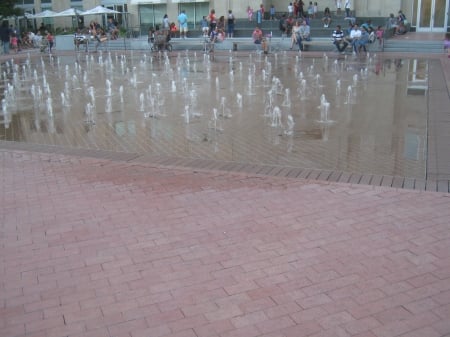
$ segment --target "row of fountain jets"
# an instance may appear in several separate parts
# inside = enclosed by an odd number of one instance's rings
[[[45,60],[41,58],[42,75],[40,80],[36,69],[32,70],[30,56],[22,66],[22,72],[18,71],[20,66],[12,61],[7,62],[2,76],[5,81],[12,76],[12,84],[7,81],[2,102],[2,111],[4,126],[8,128],[11,121],[11,113],[14,109],[16,104],[16,93],[15,88],[20,87],[20,80],[34,79],[29,90],[36,106],[45,105],[47,113],[49,119],[54,118],[53,101],[50,85],[47,80]],[[86,56],[86,69],[83,70],[79,62],[75,62],[72,76],[69,65],[65,65],[65,79],[64,90],[60,94],[62,107],[70,107],[70,94],[73,88],[82,89],[78,77],[82,75],[84,84],[89,83],[88,74],[96,63],[107,71],[113,73],[114,67],[110,52],[104,61],[101,52],[97,63],[92,56]],[[276,95],[284,94],[284,98],[281,107],[291,107],[290,89],[286,88],[283,93],[283,85],[277,77],[272,77],[270,88],[266,94],[265,110],[264,115],[269,121],[270,127],[283,128],[281,108],[276,103]],[[145,118],[153,117],[164,117],[164,113],[161,108],[166,100],[160,82],[155,85],[149,84],[146,90],[139,94],[139,112],[142,112]],[[203,115],[199,110],[197,104],[197,93],[194,88],[190,88],[186,77],[181,77],[179,85],[187,98],[182,115],[186,124]],[[212,109],[209,125],[213,129],[222,131],[221,118],[229,118],[233,115],[226,105],[226,98],[221,96],[219,106]],[[96,94],[93,85],[86,88],[88,100],[85,107],[85,122],[94,125],[96,112]],[[134,89],[138,89],[137,71],[135,66],[130,71],[127,65],[127,59],[125,55],[116,56],[116,61],[120,62],[121,74],[130,74],[129,79],[130,84]],[[317,122],[324,123],[332,123],[330,116],[330,104],[323,93],[320,98],[320,118]],[[106,78],[105,85],[105,112],[112,113],[112,82]],[[255,69],[254,64],[250,62],[253,66],[249,67],[247,90],[247,95],[255,95]],[[306,80],[300,71],[299,78],[298,96],[303,100],[307,98],[307,91]],[[284,129],[284,134],[293,135],[295,123],[292,115],[288,114],[286,118],[286,125]],[[262,81],[266,82],[271,73],[271,63],[265,59],[265,67],[261,73]],[[207,78],[211,79],[211,64],[208,55],[204,55],[204,61]],[[164,55],[164,72],[168,74],[173,72],[169,57]],[[177,69],[180,70],[180,63],[190,68],[190,57],[181,58],[179,54],[177,61]],[[243,97],[241,93],[236,93],[236,107],[241,110],[243,106]],[[353,104],[352,84],[347,87],[347,104]],[[124,88],[121,84],[118,90],[120,103],[124,103]],[[171,80],[170,91],[177,92],[177,80]],[[339,79],[336,83],[336,95],[340,94],[341,87]],[[140,64],[145,66],[149,60],[145,53]],[[229,76],[230,83],[234,81],[234,71],[230,69]],[[320,86],[320,75],[318,73],[315,77],[317,87]],[[353,78],[353,87],[359,79],[356,73]],[[220,88],[219,77],[216,77],[216,88]],[[54,58],[50,55],[50,65],[54,66]],[[60,61],[58,57],[56,66],[61,69]],[[239,62],[239,70],[242,74],[242,62]],[[198,63],[194,63],[192,68],[196,68]],[[230,66],[234,58],[230,57]]]

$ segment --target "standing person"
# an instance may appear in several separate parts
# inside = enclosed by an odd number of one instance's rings
[[[217,21],[215,13],[215,9],[211,9],[210,13],[208,17],[209,25],[209,31],[212,32],[215,30],[217,23]]]
[[[186,39],[187,35],[188,27],[187,21],[188,19],[186,13],[185,15],[185,10],[182,10],[178,17],[179,26],[180,34],[180,38]]]
[[[348,46],[348,42],[345,41],[344,37],[344,33],[342,30],[340,25],[337,25],[335,30],[334,30],[332,34],[333,42],[337,49],[341,54],[345,54],[345,50],[347,47]]]
[[[10,40],[11,49],[15,51],[17,53],[19,52],[18,45],[18,39],[16,34],[14,33],[12,33]]]
[[[264,20],[265,10],[265,8],[263,4],[261,4],[260,7],[261,16],[261,20]]]
[[[299,1],[297,0],[295,0],[293,4],[293,14],[295,18],[298,18],[299,14]]]
[[[206,16],[203,16],[201,21],[200,24],[202,29],[203,37],[208,37],[209,35],[209,27],[208,22]]]
[[[0,39],[3,45],[3,53],[5,54],[9,54],[10,40],[11,31],[10,30],[8,26],[8,22],[4,20],[0,28]]]
[[[275,20],[275,15],[276,11],[274,5],[272,4],[269,10],[270,18],[270,20]]]
[[[161,29],[163,33],[168,34],[169,34],[170,28],[170,22],[167,14],[165,14],[163,18],[162,23]]]
[[[249,5],[247,8],[247,12],[248,20],[251,21],[252,21],[253,17],[253,10]]]
[[[234,33],[234,24],[235,18],[233,12],[232,14],[232,10],[230,10],[228,11],[227,22],[227,36],[228,38],[232,38]]]
[[[262,13],[260,9],[258,11],[257,9],[256,16],[256,21],[258,25],[261,25],[262,21]]]
[[[379,25],[376,31],[375,32],[376,37],[379,43],[379,46],[381,49],[384,43],[383,36],[384,38],[384,32],[383,27]]]
[[[448,55],[448,58],[450,58],[450,33],[446,33],[445,35],[444,44],[444,51],[446,51]]]
[[[345,0],[345,4],[344,6],[347,19],[348,18],[350,17],[351,4],[351,0]]]
[[[342,1],[340,0],[335,0],[336,2],[336,15],[341,15]]]
[[[287,8],[288,14],[288,16],[291,16],[289,17],[293,16],[294,12],[294,8],[292,2],[290,2]]]
[[[307,9],[308,13],[308,18],[311,19],[313,18],[314,11],[313,2],[309,2],[308,11]]]
[[[52,51],[52,49],[54,45],[54,38],[50,31],[48,31],[47,34],[46,38],[48,42],[48,50],[50,54]]]
[[[313,9],[313,18],[317,18],[316,17],[318,14],[318,3],[316,2],[314,2]]]
[[[305,16],[304,13],[305,15],[304,10],[304,2],[302,0],[298,0],[298,4],[299,8],[298,15],[299,17],[303,17]]]

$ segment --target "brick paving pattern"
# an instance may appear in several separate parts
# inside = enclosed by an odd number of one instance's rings
[[[0,337],[335,337],[450,337],[450,195],[437,186],[430,188],[439,192],[424,191],[428,184],[395,177],[360,175],[342,172],[149,156],[114,152],[63,148],[56,146],[0,142]],[[433,157],[433,169],[443,177],[449,159],[447,138],[433,135],[434,129],[448,126],[448,97],[450,60],[441,58],[447,88],[430,102],[437,116],[429,140],[439,156]]]
[[[414,336],[429,337],[450,335],[449,315],[450,311],[450,195],[446,193],[403,190],[388,188],[208,170],[195,170],[116,160],[9,150],[2,150],[0,265],[0,336],[140,337],[171,336],[183,337],[288,336]]]

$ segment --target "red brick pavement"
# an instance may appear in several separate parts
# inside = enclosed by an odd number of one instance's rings
[[[185,169],[61,155],[8,150],[1,150],[0,271],[0,336],[69,337],[253,337],[351,336],[364,337],[433,337],[450,336],[450,194],[446,194],[235,173]]]

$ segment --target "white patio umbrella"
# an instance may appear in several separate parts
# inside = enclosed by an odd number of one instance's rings
[[[110,9],[106,8],[102,6],[98,6],[94,8],[83,12],[83,15],[88,15],[105,14],[119,14],[120,12]]]
[[[38,18],[42,18],[55,17],[56,13],[57,14],[59,13],[49,10],[44,10],[44,11],[39,13],[33,14],[26,14],[27,18],[32,19]]]
[[[84,15],[84,12],[73,8],[70,8],[55,14],[54,17],[58,17],[73,16],[80,16]]]

